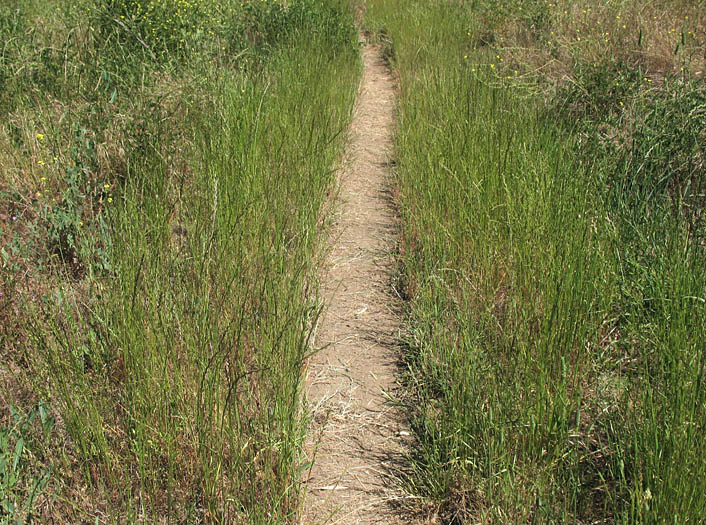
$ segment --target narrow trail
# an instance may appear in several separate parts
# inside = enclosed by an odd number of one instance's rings
[[[308,401],[313,413],[314,430],[306,449],[314,464],[305,479],[307,492],[302,519],[302,524],[336,524],[399,523],[394,508],[402,497],[393,478],[409,440],[403,413],[389,404],[385,393],[395,394],[399,354],[400,302],[391,289],[395,262],[392,251],[397,245],[397,215],[392,201],[389,168],[395,100],[394,82],[378,48],[367,44],[362,51],[364,71],[343,168],[339,174],[340,193],[322,283],[327,307],[318,326],[316,347],[322,349],[310,360],[306,379]]]

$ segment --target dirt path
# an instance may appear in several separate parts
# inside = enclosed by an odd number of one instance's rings
[[[314,466],[305,478],[307,492],[302,519],[303,524],[342,523],[396,523],[394,508],[403,496],[397,491],[393,477],[408,438],[403,414],[387,402],[385,391],[394,395],[399,353],[399,300],[394,296],[391,285],[394,268],[393,250],[396,246],[397,218],[391,196],[388,166],[394,113],[394,83],[377,47],[368,45],[362,49],[364,73],[348,146],[344,168],[339,175],[340,193],[323,283],[327,307],[319,324],[316,345],[320,350],[309,363],[307,375],[308,400],[313,412],[315,430],[307,447],[309,457],[314,459]]]

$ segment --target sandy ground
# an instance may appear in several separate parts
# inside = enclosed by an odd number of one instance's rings
[[[395,98],[394,82],[378,48],[368,45],[362,49],[364,71],[344,162],[339,177],[340,187],[322,286],[327,307],[319,323],[316,340],[318,351],[309,362],[307,372],[307,397],[313,419],[313,432],[305,448],[314,467],[303,476],[307,492],[301,522],[305,524],[325,524],[410,523],[400,517],[399,507],[406,499],[395,479],[408,446],[409,434],[402,411],[389,403],[389,395],[396,396],[399,357],[400,301],[394,294],[392,283],[395,270],[394,250],[397,245],[397,215],[391,196],[390,159]]]

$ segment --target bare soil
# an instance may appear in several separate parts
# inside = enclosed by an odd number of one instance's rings
[[[314,429],[306,448],[313,467],[304,476],[307,494],[302,515],[302,524],[334,524],[401,523],[399,508],[406,498],[399,488],[396,476],[408,446],[409,434],[403,412],[389,401],[396,396],[399,357],[400,301],[393,289],[398,219],[393,202],[389,170],[395,98],[395,84],[378,48],[368,44],[362,51],[364,71],[344,163],[339,175],[339,193],[322,283],[326,306],[317,330],[316,344],[319,350],[308,363],[306,382]]]

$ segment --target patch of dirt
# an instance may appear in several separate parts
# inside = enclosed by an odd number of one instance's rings
[[[319,350],[308,363],[306,386],[314,427],[305,449],[313,467],[303,476],[307,492],[301,522],[307,524],[324,524],[410,523],[409,518],[403,519],[399,510],[410,499],[400,489],[396,477],[402,467],[404,455],[409,447],[409,433],[403,411],[389,402],[390,396],[397,397],[397,376],[400,357],[399,337],[401,301],[393,291],[398,220],[393,202],[389,169],[395,101],[395,85],[378,46],[366,45],[362,51],[364,70],[343,168],[339,174],[339,195],[322,285],[327,307],[317,329],[316,346]]]

